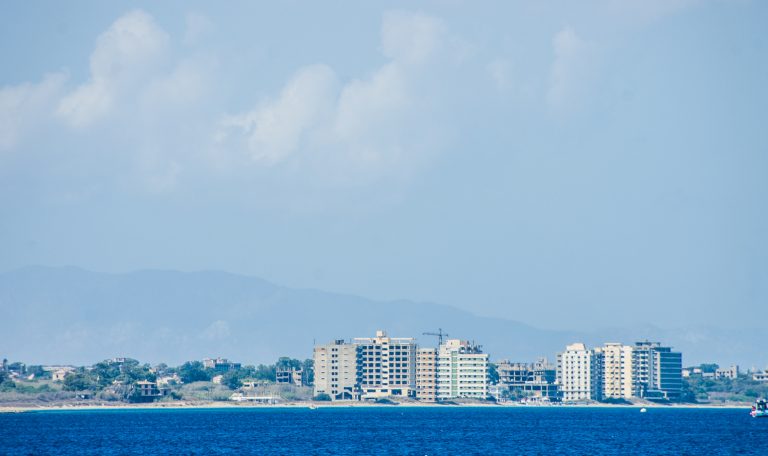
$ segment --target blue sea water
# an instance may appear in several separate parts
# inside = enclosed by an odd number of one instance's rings
[[[173,409],[72,411],[50,411],[0,415],[0,454],[19,455],[34,454],[241,454],[280,455],[448,455],[486,454],[563,455],[730,455],[767,454],[768,420],[750,418],[748,410],[650,409],[645,414],[634,408],[510,408],[410,407],[394,406],[387,408],[321,408],[316,410],[279,408]]]

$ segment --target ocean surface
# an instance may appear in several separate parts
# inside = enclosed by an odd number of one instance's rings
[[[316,410],[280,408],[59,411],[0,414],[0,454],[18,455],[71,454],[248,454],[271,455],[438,455],[497,454],[554,455],[768,455],[768,419],[753,419],[747,410],[669,409],[651,409],[641,414],[638,409],[549,407],[543,408],[508,407],[504,408],[412,407],[393,406],[372,408],[321,408]]]

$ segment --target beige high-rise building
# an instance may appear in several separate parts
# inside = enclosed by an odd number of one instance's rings
[[[347,343],[342,340],[337,340],[326,345],[314,346],[314,376],[315,382],[314,395],[327,394],[333,400],[359,400],[360,396],[356,345]]]
[[[466,398],[485,399],[488,395],[488,354],[482,353],[478,346],[474,345],[467,341],[456,339],[450,339],[439,347],[437,357],[437,400],[445,400],[457,398]]]
[[[603,347],[595,348],[597,352],[602,353],[602,394],[604,399],[627,399],[633,397],[633,359],[632,354],[633,350],[632,346],[625,345],[618,343],[606,343]]]
[[[353,343],[357,346],[361,395],[363,399],[372,399],[390,396],[415,397],[416,391],[416,344],[414,338],[389,338],[384,331],[377,331],[375,338],[355,338]]]
[[[565,351],[558,354],[557,381],[560,390],[561,398],[564,402],[573,402],[595,400],[600,400],[602,396],[601,391],[602,353],[588,349],[583,343],[575,343],[567,346]]]
[[[428,402],[435,402],[437,399],[437,350],[433,348],[418,348],[416,356],[416,398],[421,401]]]

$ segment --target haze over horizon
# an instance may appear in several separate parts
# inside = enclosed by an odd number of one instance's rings
[[[401,299],[443,304],[473,313],[565,332],[652,325],[662,328],[756,329],[768,322],[768,86],[768,3],[756,1],[602,1],[580,2],[497,2],[480,6],[466,2],[284,4],[180,2],[7,3],[0,18],[0,204],[0,272],[34,265],[79,267],[99,273],[142,270],[221,271],[257,277],[288,287],[317,289],[381,300]]]

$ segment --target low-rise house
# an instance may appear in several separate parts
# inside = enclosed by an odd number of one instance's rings
[[[213,370],[220,373],[224,373],[228,372],[232,370],[239,370],[241,367],[241,363],[237,363],[231,362],[227,359],[219,357],[215,358],[215,359],[209,358],[203,359],[203,364],[204,368]]]
[[[59,369],[52,372],[51,377],[53,381],[63,381],[67,374],[74,371],[74,369],[72,368],[67,367],[63,367]]]
[[[291,384],[299,386],[303,385],[303,370],[291,368],[292,369],[278,369],[276,372],[276,383],[281,384]]]
[[[718,368],[715,372],[715,378],[720,379],[730,379],[732,380],[737,378],[739,374],[739,369],[738,365],[732,365],[728,368]]]
[[[131,395],[131,400],[138,402],[149,402],[164,396],[166,394],[167,390],[159,388],[156,382],[144,381],[139,381],[135,383],[133,391]]]
[[[762,372],[758,372],[754,373],[752,377],[754,381],[763,382],[768,382],[768,369],[767,369]]]

